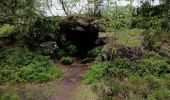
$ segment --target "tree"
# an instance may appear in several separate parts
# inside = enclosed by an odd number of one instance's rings
[[[88,13],[90,13],[96,15],[100,15],[102,10],[102,5],[103,7],[102,3],[103,5],[103,0],[88,0]]]
[[[1,11],[0,16],[1,14],[0,22],[3,23],[9,23],[14,24],[17,22],[15,21],[19,21],[17,19],[26,17],[27,13],[29,13],[34,10],[35,12],[35,7],[36,1],[34,0],[2,0],[0,5]]]

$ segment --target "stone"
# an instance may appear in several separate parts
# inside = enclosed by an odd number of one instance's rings
[[[57,43],[52,41],[47,41],[49,42],[45,42],[41,43],[38,49],[40,49],[38,51],[43,54],[53,54],[53,53],[58,47]]]
[[[100,28],[95,26],[98,26],[92,23],[94,22],[92,21],[96,20],[96,17],[92,16],[85,15],[82,15],[78,16],[67,16],[63,22],[61,22],[60,27],[61,31],[60,29],[60,35],[61,33],[64,37],[65,35],[65,41],[70,41],[76,46],[80,53],[81,52],[85,52],[89,50],[94,47],[95,43],[95,42],[98,38],[98,34],[100,30]]]

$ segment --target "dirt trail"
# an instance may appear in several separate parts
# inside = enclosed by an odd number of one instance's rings
[[[80,84],[85,73],[88,71],[90,63],[83,64],[79,61],[76,62],[69,66],[62,65],[62,64],[57,62],[56,64],[59,66],[60,66],[60,68],[64,70],[64,76],[62,80],[61,78],[61,80],[57,85],[57,91],[55,95],[49,98],[49,100],[71,100],[71,99],[73,96],[76,89]]]

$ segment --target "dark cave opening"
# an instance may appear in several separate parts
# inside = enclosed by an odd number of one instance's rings
[[[71,30],[70,29],[69,33],[66,34],[66,38],[67,40],[72,42],[77,48],[80,53],[86,53],[88,50],[92,49],[95,45],[95,41],[97,40],[98,36],[98,32],[96,31],[87,30],[85,31]]]
[[[91,17],[83,16],[85,17],[79,16],[68,16],[60,25],[60,38],[63,39],[61,44],[66,44],[64,43],[70,42],[77,47],[78,52],[77,56],[84,57],[86,57],[87,52],[92,49],[96,46],[96,41],[98,38],[98,34],[100,30],[96,25],[92,23],[95,20]],[[59,47],[64,48],[64,46],[62,45]]]

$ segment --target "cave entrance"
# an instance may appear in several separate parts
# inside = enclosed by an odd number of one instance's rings
[[[94,47],[95,47],[95,43],[98,38],[99,29],[96,27],[97,26],[91,23],[96,19],[94,17],[82,16],[67,16],[63,22],[61,24],[60,29],[61,33],[63,33],[66,40],[64,41],[69,41],[77,47],[78,51],[79,51],[78,56],[86,55],[87,51],[88,51]]]
[[[98,31],[96,30],[92,30],[87,28],[85,29],[83,30],[85,31],[75,30],[70,30],[69,33],[66,33],[66,40],[71,41],[77,48],[80,53],[86,54],[86,52],[93,48],[95,45],[95,41],[97,40],[98,36]]]

